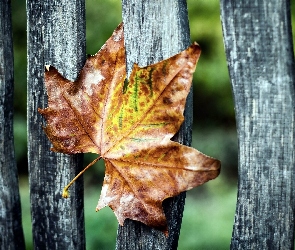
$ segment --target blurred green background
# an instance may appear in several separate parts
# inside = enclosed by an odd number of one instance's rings
[[[196,249],[229,249],[232,227],[234,220],[235,206],[237,191],[237,142],[233,102],[223,45],[220,17],[219,0],[188,0],[188,5],[191,35],[191,41],[197,41],[201,46],[202,52],[193,81],[194,93],[194,125],[192,146],[209,155],[220,159],[222,163],[222,172],[218,178],[199,187],[187,192],[187,197],[179,243],[179,250]],[[14,106],[15,110],[14,121],[15,144],[17,161],[20,177],[20,189],[22,201],[23,222],[27,248],[32,250],[32,245],[27,171],[26,105],[26,11],[25,0],[12,0],[15,67],[15,99]],[[98,213],[94,212],[100,193],[104,169],[102,165],[98,165],[84,175],[85,183],[85,197],[86,243],[87,249],[114,249],[116,236],[117,224],[115,217],[110,208],[105,208]],[[87,54],[95,54],[109,37],[115,28],[121,21],[121,0],[86,0],[87,36]],[[84,161],[89,162],[91,156],[86,156]]]

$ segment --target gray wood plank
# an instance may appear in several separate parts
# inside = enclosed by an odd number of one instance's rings
[[[243,1],[235,0],[221,0],[221,13],[227,59],[234,96],[239,144],[239,173],[238,198],[231,245],[231,249],[293,249],[294,239],[294,209],[295,205],[294,188],[294,98],[294,62],[290,14],[290,1],[262,0],[247,0]]]
[[[13,124],[13,94],[14,88],[13,51],[12,34],[11,11],[11,4],[10,0],[5,0],[0,2],[0,191],[0,249],[25,249],[21,218],[21,211],[16,161],[14,147]]]
[[[124,29],[124,33],[127,61],[127,71],[129,76],[134,63],[138,63],[141,67],[160,61],[180,52],[188,47],[190,43],[188,16],[186,2],[185,0],[165,0],[161,1],[153,0],[122,0]],[[168,222],[169,237],[166,238],[163,233],[148,227],[139,222],[126,220],[123,227],[119,226],[116,247],[116,249],[128,250],[151,249],[176,249],[177,247],[182,217],[185,199],[185,192],[177,197],[168,199],[163,202],[163,206]],[[177,141],[186,145],[190,145],[191,141],[192,121],[192,91],[187,98],[187,104],[185,114],[185,121],[179,132],[174,138]]]
[[[28,90],[27,94],[28,102],[28,148],[31,209],[33,230],[33,240],[35,249],[85,249],[83,194],[83,179],[81,178],[71,187],[69,200],[61,197],[63,188],[83,167],[81,154],[72,156],[54,153],[50,151],[50,143],[42,129],[43,119],[37,111],[38,107],[43,108],[47,106],[47,97],[43,80],[44,66],[49,64],[54,66],[67,78],[74,81],[85,62],[85,4],[83,0],[68,1],[64,0],[27,0],[28,61]]]

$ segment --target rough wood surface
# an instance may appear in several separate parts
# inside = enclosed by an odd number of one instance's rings
[[[12,35],[11,12],[11,7],[10,0],[5,0],[0,2],[0,191],[0,249],[25,249],[21,218],[21,212],[18,182],[17,169],[15,157],[13,135],[13,80],[13,52]]]
[[[230,75],[234,94],[239,145],[239,172],[238,199],[231,245],[231,249],[293,249],[295,193],[294,156],[294,91],[295,79],[294,62],[290,16],[290,1],[259,0],[221,0],[221,12],[225,46]]]
[[[42,129],[43,119],[37,111],[38,106],[42,108],[47,107],[47,97],[43,82],[44,66],[49,64],[54,66],[67,78],[74,81],[85,62],[85,4],[83,0],[68,1],[64,0],[27,0],[28,61],[28,90],[27,94],[28,100],[28,146],[31,210],[33,230],[33,240],[35,249],[85,249],[83,197],[83,182],[81,178],[71,187],[69,200],[61,197],[63,188],[82,168],[82,155],[71,156],[54,153],[50,151],[50,143]]]
[[[188,16],[186,2],[185,0],[165,0],[161,1],[155,0],[122,0],[125,44],[127,57],[127,70],[129,75],[135,62],[142,66],[157,62],[167,58],[187,48],[190,42]],[[116,247],[116,249],[128,250],[129,249],[135,250],[166,249],[176,249],[177,247],[185,199],[185,192],[177,197],[165,200],[163,205],[168,222],[169,233],[169,237],[166,238],[163,233],[152,229],[138,222],[126,220],[123,227],[119,226]],[[190,93],[187,99],[185,117],[185,121],[178,134],[174,139],[179,142],[189,146],[191,142],[192,118],[192,93]]]

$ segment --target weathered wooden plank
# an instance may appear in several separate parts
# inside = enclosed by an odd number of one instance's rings
[[[19,194],[17,170],[14,147],[13,126],[13,92],[14,88],[13,65],[13,51],[12,34],[11,11],[11,4],[10,0],[5,0],[0,2],[0,191],[0,249],[24,249],[24,239],[22,227],[21,216],[20,198]]]
[[[64,0],[27,0],[28,59],[28,131],[28,142],[29,172],[33,234],[34,249],[85,249],[83,195],[83,181],[81,177],[70,190],[71,195],[69,199],[63,199],[61,195],[63,188],[82,168],[82,155],[70,156],[50,152],[50,143],[43,131],[41,126],[45,122],[37,110],[38,106],[42,108],[47,107],[47,97],[43,81],[44,65],[54,65],[66,78],[74,80],[85,63],[85,4],[83,0],[68,1]]]
[[[185,0],[165,0],[161,1],[153,0],[122,0],[123,10],[124,35],[127,59],[127,70],[129,75],[135,62],[141,66],[145,66],[167,58],[187,48],[190,42],[188,16],[186,2]],[[129,249],[135,250],[140,249],[176,249],[177,247],[185,198],[185,192],[177,197],[165,200],[163,206],[168,219],[169,235],[167,239],[163,233],[150,228],[138,222],[126,220],[123,227],[119,226],[116,249],[128,250]],[[174,139],[181,143],[188,145],[191,143],[192,119],[192,93],[190,93],[187,102],[185,114],[185,121],[178,134]]]
[[[231,249],[293,249],[295,191],[294,180],[294,94],[295,76],[290,14],[290,1],[260,0],[221,0],[221,12],[225,47],[234,96],[239,144],[239,178],[237,207],[231,245]]]

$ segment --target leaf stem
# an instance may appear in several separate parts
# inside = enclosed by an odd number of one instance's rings
[[[89,164],[81,171],[77,174],[63,190],[62,196],[63,198],[67,198],[69,197],[69,193],[68,190],[71,185],[82,175],[85,171],[93,165],[99,160],[102,158],[101,156],[99,157],[94,160]]]

